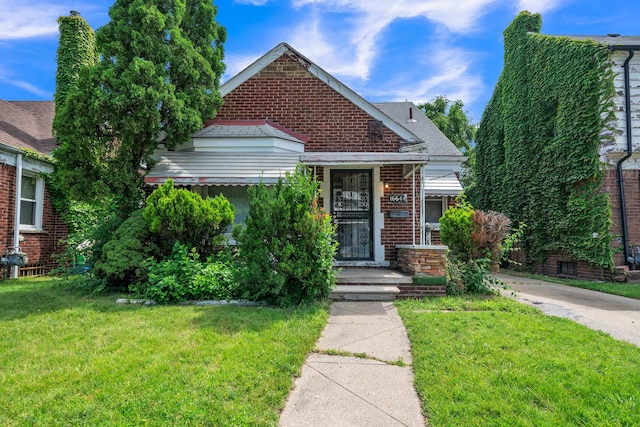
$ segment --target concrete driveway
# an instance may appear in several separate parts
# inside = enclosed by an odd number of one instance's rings
[[[550,283],[539,280],[499,273],[496,277],[514,289],[501,291],[504,296],[512,297],[519,301],[536,307],[550,315],[568,318],[584,325],[590,328],[606,332],[615,338],[640,346],[640,300],[633,299],[565,285]]]

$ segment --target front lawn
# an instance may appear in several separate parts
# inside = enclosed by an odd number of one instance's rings
[[[73,290],[65,281],[56,279],[22,280],[0,283],[0,426],[103,425],[276,425],[293,380],[320,335],[328,316],[326,305],[286,310],[273,308],[116,305],[114,296],[85,297]]]
[[[640,369],[640,349],[566,319],[546,316],[536,309],[506,298],[494,297],[489,298],[448,297],[421,301],[402,301],[397,304],[411,340],[416,386],[423,402],[423,408],[431,426],[625,426],[640,425]]]

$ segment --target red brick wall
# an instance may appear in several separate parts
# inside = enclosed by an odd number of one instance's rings
[[[250,120],[269,119],[291,130],[310,137],[304,147],[306,152],[398,152],[402,139],[384,126],[382,138],[370,138],[369,133],[369,123],[372,117],[314,76],[287,55],[283,55],[256,75],[245,82],[224,97],[224,103],[216,118],[222,120]],[[397,259],[395,244],[412,244],[412,183],[411,179],[402,179],[402,165],[381,166],[381,180],[390,184],[390,188],[381,202],[382,211],[385,215],[385,224],[382,234],[382,243],[385,247],[385,258],[394,265]],[[387,194],[408,194],[408,204],[389,204]],[[387,216],[390,210],[409,210],[409,219],[392,219]],[[416,196],[419,200],[420,177],[418,172],[416,178]],[[419,243],[419,225],[416,218],[416,243]],[[322,179],[322,168],[318,167],[317,171]],[[419,203],[415,209],[419,213]]]
[[[628,239],[631,245],[640,247],[640,171],[636,170],[623,171],[627,219]],[[614,266],[621,266],[627,265],[622,250],[621,202],[620,204],[618,177],[617,170],[613,168],[606,171],[604,183],[602,191],[609,194],[612,208],[612,219],[613,223],[610,232],[613,238],[612,247],[614,251]],[[566,254],[550,254],[545,261],[536,265],[536,273],[552,276],[559,276],[558,266],[560,262],[576,262],[577,270],[576,278],[587,280],[604,281],[614,280],[616,274],[582,261],[577,261]],[[519,261],[523,261],[521,251]]]
[[[373,118],[334,90],[308,72],[295,61],[284,55],[259,73],[235,89],[224,97],[224,103],[216,118],[223,120],[254,120],[267,119],[272,120],[292,130],[310,136],[304,151],[377,152],[398,151],[401,139],[385,127],[382,138],[370,139],[369,134],[369,122]]]
[[[636,170],[627,170],[623,172],[627,221],[628,240],[632,246],[640,246],[640,171]],[[610,194],[613,224],[611,230],[614,242],[613,245],[614,249],[621,248],[621,239],[615,239],[622,236],[621,215],[621,207],[619,193],[618,175],[616,169],[611,169],[606,172],[605,179],[604,191]],[[617,251],[614,257],[615,265],[621,266],[626,264],[622,251]]]
[[[20,232],[24,239],[20,244],[22,251],[28,255],[28,267],[38,264],[44,265],[44,273],[56,267],[56,261],[51,257],[55,253],[62,252],[65,248],[59,241],[67,236],[67,228],[57,212],[53,209],[48,192],[45,187],[43,211],[43,230],[39,232]],[[6,207],[0,210],[0,252],[4,253],[7,246],[13,246],[13,235],[15,208],[15,167],[6,165],[0,165],[0,203]]]
[[[380,173],[381,181],[389,184],[389,188],[384,190],[384,196],[381,201],[381,210],[384,215],[384,228],[381,233],[381,237],[382,243],[385,247],[385,259],[391,262],[391,266],[395,268],[397,260],[397,249],[394,247],[398,244],[403,244],[408,245],[413,244],[413,228],[412,224],[413,216],[413,205],[412,178],[404,179],[402,165],[389,165],[382,167]],[[419,222],[420,202],[420,174],[418,169],[416,176],[415,232],[416,231],[415,244],[420,244],[420,226]],[[389,194],[406,194],[408,203],[389,203]],[[390,218],[390,211],[408,211],[409,218]]]

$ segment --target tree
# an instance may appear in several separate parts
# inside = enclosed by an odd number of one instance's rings
[[[444,96],[437,96],[433,101],[418,105],[418,106],[425,114],[454,144],[457,147],[464,152],[470,150],[475,137],[476,126],[472,124],[464,109],[464,105],[462,101],[458,100],[452,102]]]
[[[152,154],[161,141],[169,148],[187,141],[193,132],[201,127],[203,121],[213,117],[222,103],[219,87],[219,80],[224,70],[222,45],[226,38],[226,31],[215,22],[216,8],[208,0],[117,0],[109,12],[111,21],[96,31],[96,45],[101,59],[97,65],[84,67],[79,71],[77,84],[68,90],[65,102],[58,110],[54,128],[60,144],[54,155],[58,162],[60,181],[72,195],[85,200],[96,201],[111,194],[123,217],[135,210],[143,199],[144,169],[152,166]]]

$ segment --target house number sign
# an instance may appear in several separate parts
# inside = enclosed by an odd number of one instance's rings
[[[408,202],[407,195],[405,194],[393,194],[389,195],[389,202],[392,203],[406,203]]]

